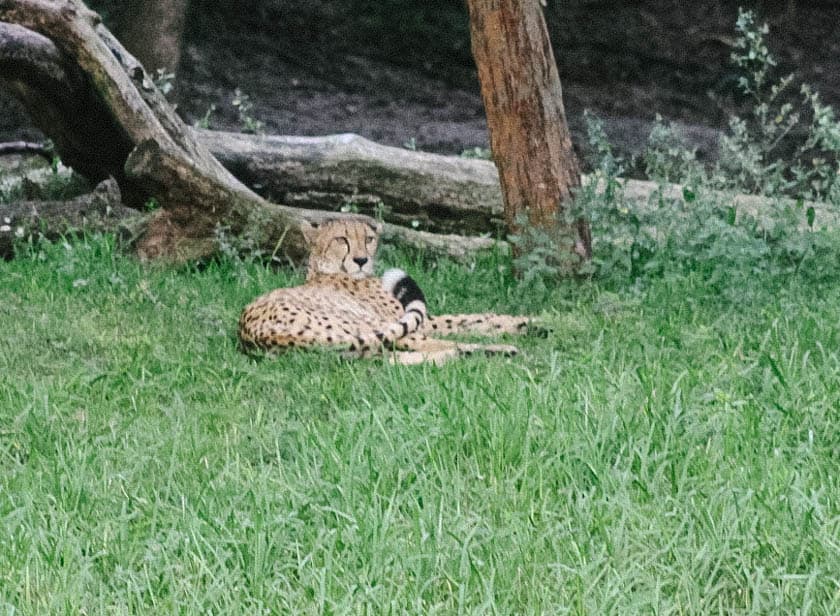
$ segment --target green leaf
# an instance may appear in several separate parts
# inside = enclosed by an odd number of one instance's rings
[[[812,206],[807,208],[806,215],[807,221],[809,228],[813,229],[815,218],[815,210]]]
[[[687,187],[683,187],[683,198],[686,203],[693,203],[696,199],[696,195],[691,189]]]
[[[734,226],[736,221],[736,209],[733,205],[727,208],[727,212],[726,221],[730,226]]]
[[[781,384],[786,390],[788,386],[785,379],[783,374],[778,366],[776,362],[769,354],[765,354],[765,357],[768,363],[771,370],[776,377],[780,384]]]

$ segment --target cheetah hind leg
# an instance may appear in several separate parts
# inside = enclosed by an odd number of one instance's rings
[[[422,327],[426,331],[441,335],[460,334],[473,334],[491,336],[503,334],[522,335],[529,335],[541,337],[546,337],[550,330],[544,321],[537,317],[528,317],[488,313],[479,313],[477,314],[448,314],[429,317]]]
[[[492,345],[461,343],[445,340],[430,338],[423,336],[411,335],[397,341],[396,350],[390,354],[389,360],[391,364],[414,365],[425,363],[432,363],[439,365],[456,358],[477,354],[492,355],[500,355],[508,357],[517,355],[519,351],[516,347],[509,345]]]

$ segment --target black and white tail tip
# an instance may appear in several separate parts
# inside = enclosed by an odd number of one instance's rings
[[[414,312],[421,322],[427,318],[427,314],[425,297],[417,282],[402,270],[394,268],[385,272],[382,278],[383,287],[395,297],[402,305],[407,315]]]

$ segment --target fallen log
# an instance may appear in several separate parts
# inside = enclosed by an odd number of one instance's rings
[[[685,186],[678,184],[666,184],[650,181],[627,179],[619,179],[621,198],[641,213],[648,214],[654,213],[662,204],[673,203],[688,210],[692,201],[701,198],[713,201],[721,206],[734,208],[735,220],[740,221],[749,218],[755,221],[760,228],[767,229],[773,225],[776,218],[772,214],[773,210],[785,209],[801,213],[798,220],[799,230],[817,229],[832,230],[840,229],[840,216],[833,205],[823,202],[801,201],[786,197],[770,197],[758,195],[736,193],[729,191],[704,189],[687,202],[686,195],[694,192],[687,192]],[[808,209],[813,209],[814,217],[814,224],[809,224],[807,213]],[[595,180],[592,176],[584,178],[584,186]],[[600,193],[604,191],[603,181],[595,189]]]
[[[24,201],[0,206],[0,258],[9,259],[14,255],[14,241],[35,235],[52,240],[82,232],[87,233],[103,232],[112,233],[129,229],[144,218],[140,212],[122,205],[119,189],[113,180],[103,182],[91,193],[66,201]]]
[[[130,245],[145,234],[146,227],[153,218],[153,214],[141,212],[123,205],[118,184],[113,180],[105,180],[93,192],[65,201],[44,200],[15,202],[10,204],[0,205],[0,260],[13,258],[15,242],[31,237],[53,240],[84,233],[114,233],[123,244]],[[472,258],[479,252],[494,249],[506,250],[506,244],[482,237],[467,238],[453,235],[442,235],[409,229],[384,223],[382,235],[384,241],[415,248],[437,256],[443,256],[462,261]],[[319,223],[334,216],[328,212],[318,212],[321,218],[312,222]]]
[[[292,206],[333,210],[345,205],[369,215],[380,215],[385,221],[404,226],[414,226],[435,232],[466,235],[488,233],[498,237],[505,234],[504,214],[498,174],[493,163],[489,161],[433,154],[381,145],[354,134],[342,134],[319,137],[261,136],[215,131],[195,130],[196,137],[226,167],[239,179],[268,198]]]
[[[15,233],[22,235],[36,231],[51,239],[80,230],[118,233],[126,240],[141,235],[150,217],[123,205],[115,182],[105,182],[94,193],[66,202],[48,202],[34,201],[0,206],[0,256],[9,257],[12,253],[12,239]],[[468,261],[481,252],[495,249],[507,251],[507,243],[486,236],[468,237],[417,230],[385,222],[382,235],[384,240],[462,261]],[[773,199],[752,195],[713,192],[700,197],[716,199],[722,206],[733,206],[739,219],[749,217],[757,221],[760,226],[770,224],[771,218],[767,213],[767,208],[798,208],[803,214],[800,218],[799,227],[804,230],[809,228],[805,211],[814,207],[815,217],[813,229],[840,229],[840,217],[828,204],[813,202],[799,203],[791,199]],[[685,192],[683,186],[635,180],[620,180],[624,202],[642,213],[653,213],[663,201],[685,206]],[[311,221],[317,223],[334,215],[331,211],[316,211]],[[29,179],[36,184],[52,176],[52,172],[42,175],[30,174]],[[481,161],[471,161],[490,170],[493,166]],[[584,186],[588,185],[593,179],[584,175]],[[261,167],[266,174],[270,165]],[[599,185],[596,190],[603,191],[604,185]],[[501,206],[500,194],[496,205]],[[266,178],[274,177],[268,172]]]
[[[435,255],[445,256],[461,262],[468,262],[480,253],[495,250],[506,252],[510,249],[507,242],[488,237],[430,233],[425,231],[419,231],[396,225],[385,223],[383,226],[382,237],[384,241],[410,247]]]
[[[198,131],[198,137],[210,145],[215,153],[225,162],[238,159],[237,165],[247,164],[251,157],[243,154],[244,150],[255,152],[253,160],[258,162],[239,172],[261,190],[285,190],[303,200],[313,193],[306,188],[327,172],[315,172],[311,177],[307,174],[286,175],[281,168],[301,164],[299,158],[315,160],[314,153],[328,151],[345,166],[352,167],[358,144],[362,144],[365,152],[378,154],[376,158],[368,158],[362,166],[390,165],[390,151],[395,149],[373,143],[356,136],[350,139],[340,136],[303,138],[295,137],[256,137],[248,135],[216,134],[211,131]],[[474,202],[470,205],[474,221],[485,221],[477,229],[488,232],[482,237],[468,237],[444,232],[449,229],[462,233],[463,229],[455,225],[436,224],[436,219],[426,218],[428,226],[445,233],[433,233],[386,222],[396,219],[406,224],[419,218],[390,216],[386,207],[383,237],[386,241],[406,245],[458,260],[468,260],[479,252],[496,248],[507,250],[507,244],[493,239],[492,215],[501,211],[501,195],[495,179],[494,166],[487,161],[473,160],[409,152],[402,161],[404,166],[389,167],[390,173],[412,175],[413,160],[431,159],[435,163],[445,162],[456,172],[443,179],[458,188],[458,168],[463,165],[471,170],[470,184],[480,184],[477,193],[485,195],[483,203]],[[734,206],[737,219],[749,217],[757,221],[760,226],[772,224],[767,208],[798,208],[802,213],[799,223],[801,230],[809,227],[805,213],[809,207],[815,211],[815,228],[840,229],[840,217],[829,204],[814,202],[799,203],[791,199],[766,197],[713,191],[698,196],[717,200],[723,206]],[[631,207],[642,213],[652,213],[663,202],[685,207],[685,190],[681,185],[621,179],[621,197]],[[315,223],[335,215],[332,211],[307,210],[310,220]],[[45,182],[52,177],[52,171],[44,174],[29,173],[27,177],[32,183]],[[347,200],[358,194],[348,182],[336,198]],[[371,203],[386,193],[373,181],[369,186],[374,195],[369,197]],[[333,202],[320,204],[317,200],[305,200],[308,206],[333,206]],[[454,221],[458,210],[451,202],[446,202]],[[594,180],[591,176],[583,176],[583,182],[586,187]],[[289,142],[295,145],[291,150],[276,145]],[[441,165],[435,173],[447,174],[447,166]],[[327,159],[322,165],[327,169],[334,164]],[[226,144],[237,143],[235,150],[228,150]],[[410,186],[405,182],[396,182],[392,186]],[[491,213],[481,217],[482,207]],[[425,211],[424,205],[417,205],[419,213]],[[392,188],[392,193],[399,197],[403,194]],[[604,189],[603,184],[595,188],[601,193]],[[461,195],[469,195],[469,191],[462,190]],[[297,152],[290,157],[289,151]]]
[[[458,259],[468,259],[470,254],[494,247],[493,238],[504,237],[502,222],[502,198],[495,166],[489,161],[426,153],[385,146],[351,134],[318,137],[260,136],[195,129],[195,136],[238,178],[274,201],[300,203],[311,223],[330,216],[343,204],[366,214],[379,216],[387,222],[384,235],[388,241],[400,242]],[[735,207],[737,217],[749,216],[761,223],[770,223],[766,208],[814,208],[816,228],[840,229],[840,217],[829,204],[814,202],[799,203],[792,199],[712,191],[700,195]],[[641,212],[651,212],[663,201],[684,204],[684,186],[631,179],[618,179],[623,200]],[[585,174],[582,178],[585,188],[595,179]],[[807,218],[803,213],[799,227],[808,228]],[[468,235],[459,244],[454,238],[459,235]]]
[[[401,226],[414,226],[437,233],[468,235],[482,234],[504,238],[503,201],[496,167],[491,161],[413,151],[379,144],[352,133],[317,137],[263,136],[196,129],[196,136],[231,172],[254,189],[276,201],[308,208],[336,209],[341,203]],[[735,207],[737,216],[748,216],[760,222],[768,220],[767,207],[814,208],[818,226],[840,229],[840,217],[827,203],[807,202],[801,204],[789,198],[730,193],[725,191],[708,191],[703,196]],[[685,203],[685,186],[632,179],[618,179],[623,199],[642,211],[652,211],[662,201]],[[581,182],[585,188],[598,179],[584,174]],[[808,226],[804,214],[801,220],[802,229]],[[596,189],[602,193],[606,187],[601,183]]]

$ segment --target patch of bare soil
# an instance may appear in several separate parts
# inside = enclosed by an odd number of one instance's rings
[[[389,145],[412,144],[427,151],[459,153],[468,148],[488,146],[483,106],[470,54],[465,11],[460,7],[429,27],[440,33],[438,41],[423,36],[421,27],[399,39],[391,33],[384,41],[334,8],[317,9],[318,2],[310,4],[306,15],[296,14],[297,23],[290,23],[294,10],[285,2],[277,0],[254,21],[227,12],[213,18],[210,6],[197,15],[181,71],[178,100],[183,115],[192,121],[203,116],[211,103],[218,107],[210,125],[235,130],[240,124],[231,103],[236,87],[249,94],[254,104],[253,116],[265,122],[267,133],[314,135],[350,131]],[[574,69],[575,79],[564,79],[564,97],[576,145],[585,147],[583,111],[591,108],[604,118],[609,135],[622,150],[637,151],[646,141],[655,108],[669,107],[662,112],[675,111],[673,103],[659,104],[670,96],[654,83],[639,85],[612,73],[602,79],[590,79],[590,72]],[[669,117],[682,121],[688,139],[707,155],[716,149],[719,121],[704,125],[699,114],[671,113]],[[569,56],[580,58],[597,51],[569,41]],[[557,53],[562,73],[566,56]],[[308,38],[301,36],[301,31],[313,34]],[[245,21],[238,27],[231,27],[239,20]]]

